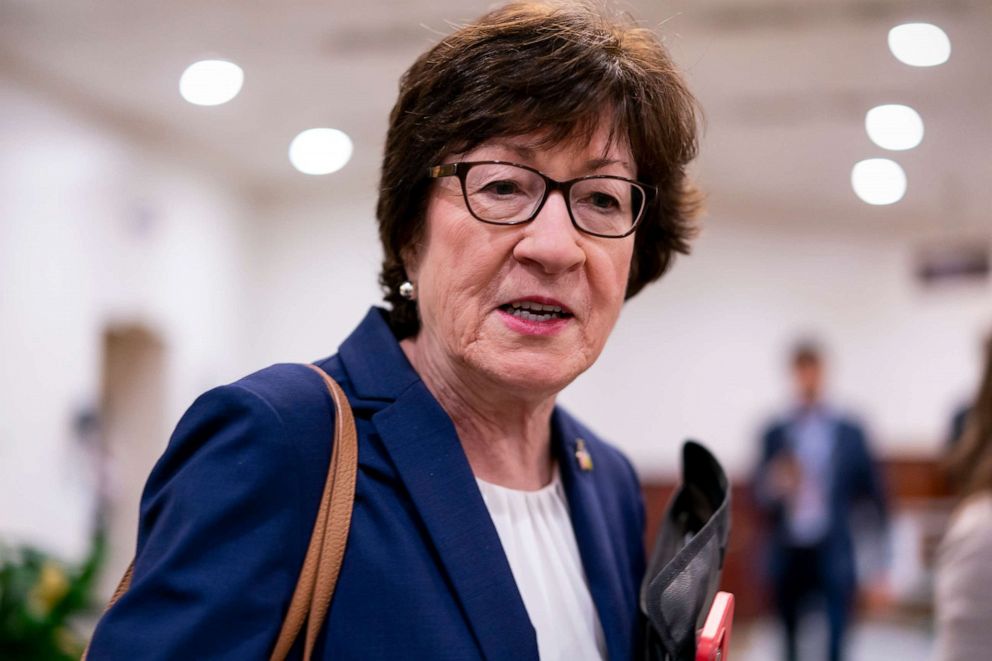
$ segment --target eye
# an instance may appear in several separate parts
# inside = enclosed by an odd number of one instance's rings
[[[497,196],[509,196],[521,192],[520,186],[517,182],[510,180],[497,180],[488,183],[478,191]]]
[[[573,209],[580,213],[593,214],[601,216],[613,216],[628,213],[631,196],[631,188],[630,184],[618,178],[598,177],[593,177],[579,181],[572,190]]]
[[[621,205],[618,199],[609,194],[601,192],[593,192],[588,197],[588,202],[594,207],[601,210],[607,210],[607,211],[619,209]]]
[[[588,212],[594,212],[598,214],[615,214],[623,210],[624,206],[619,198],[610,192],[591,190],[586,192],[575,200],[573,205]]]

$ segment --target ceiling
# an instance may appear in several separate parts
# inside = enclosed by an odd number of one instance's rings
[[[700,99],[707,118],[697,176],[709,195],[713,221],[788,225],[842,232],[922,233],[992,237],[992,37],[992,0],[635,0],[621,4],[643,23],[658,28]],[[491,3],[472,0],[370,0],[361,4],[336,0],[173,0],[167,3],[132,0],[0,0],[0,73],[140,142],[217,172],[255,195],[274,201],[329,197],[352,191],[373,195],[387,119],[402,71],[453,25],[482,13]],[[194,107],[178,97],[178,78],[186,66],[207,55],[238,61],[247,75],[243,91],[233,102],[218,107]],[[286,155],[289,142],[301,129],[325,125],[345,130],[355,142],[355,157],[341,172],[322,177],[305,176],[292,169]],[[944,66],[916,69],[897,62],[888,51],[885,34],[895,24],[917,20],[938,23],[952,39],[952,56]],[[865,111],[880,103],[906,103],[922,114],[927,131],[921,146],[907,152],[887,152],[869,142],[863,127]],[[906,170],[910,188],[902,201],[886,207],[871,207],[856,199],[849,184],[851,166],[859,159],[889,155]]]

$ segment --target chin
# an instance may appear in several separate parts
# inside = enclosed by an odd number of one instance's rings
[[[543,395],[556,394],[562,390],[584,371],[589,365],[579,364],[575,355],[567,357],[529,352],[514,353],[495,356],[491,364],[480,367],[497,381],[516,392],[529,392]]]

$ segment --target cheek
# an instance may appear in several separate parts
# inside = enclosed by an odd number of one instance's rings
[[[486,232],[486,227],[470,219],[443,217],[436,217],[429,228],[428,239],[418,269],[421,313],[440,324],[452,326],[472,325],[479,313],[488,311],[501,267],[506,261],[507,251],[500,241],[495,241]]]
[[[472,236],[471,228],[464,225],[455,225],[450,227],[440,228],[433,238],[425,260],[425,276],[429,278],[436,293],[444,298],[461,297],[472,291],[479,282],[479,278],[489,260],[485,243]]]
[[[589,339],[601,349],[612,331],[624,302],[630,269],[632,246],[611,246],[596,257],[598,266],[590,277],[593,300],[592,305],[595,322],[591,330],[593,335]]]
[[[623,303],[628,283],[633,252],[633,241],[625,241],[619,245],[610,245],[604,250],[600,260],[601,279],[598,285],[602,290],[602,297],[610,302],[610,307],[618,310]]]

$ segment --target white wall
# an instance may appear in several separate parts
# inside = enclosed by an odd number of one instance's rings
[[[349,190],[332,174],[325,178],[327,187],[341,202],[294,200],[281,204],[270,204],[260,209],[250,235],[252,250],[250,277],[252,297],[251,353],[255,368],[278,362],[313,361],[333,353],[371,306],[381,301],[378,277],[381,256],[374,214],[373,182],[364,190]]]
[[[84,552],[89,536],[93,472],[72,437],[72,417],[82,408],[99,403],[102,330],[116,323],[141,323],[164,340],[167,364],[165,414],[171,425],[200,390],[236,375],[244,362],[242,274],[246,265],[242,227],[247,208],[225,185],[187,163],[139,147],[135,141],[56,106],[7,80],[0,79],[0,410],[0,536],[6,540],[30,540],[71,557]],[[169,429],[149,429],[147,437],[134,441],[164,445]]]

